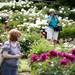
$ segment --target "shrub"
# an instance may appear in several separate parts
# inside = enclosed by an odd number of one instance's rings
[[[10,10],[10,6],[8,5],[3,6],[1,9],[0,7],[0,11],[3,10]]]
[[[30,72],[31,68],[29,66],[28,60],[26,59],[20,59],[19,61],[20,63],[18,67],[18,71],[19,73],[26,72]]]
[[[75,60],[75,56],[71,54],[68,54],[68,53],[63,53],[63,56],[59,56],[62,55],[62,52],[58,52],[58,51],[53,50],[49,52],[50,56],[54,56],[52,58],[48,56],[48,53],[43,53],[41,55],[44,54],[43,56],[44,58],[41,58],[45,60],[41,61],[37,59],[40,59],[41,56],[40,55],[36,55],[33,57],[33,59],[30,60],[34,60],[35,57],[36,57],[36,60],[35,61],[32,61],[31,68],[33,70],[31,71],[33,74],[32,75],[74,75],[74,71],[75,71],[74,66],[75,66],[75,64],[73,64]],[[73,62],[72,60],[74,60]],[[60,55],[59,54],[60,53]],[[64,57],[62,58],[62,57]],[[46,54],[47,54],[47,55]],[[49,58],[48,57],[49,57]],[[50,59],[49,59],[50,58]]]
[[[35,6],[39,9],[37,10],[41,10],[44,6],[47,6],[47,3],[41,2],[37,3],[35,3],[34,6]]]
[[[28,56],[28,54],[30,53],[31,45],[34,43],[32,42],[38,41],[40,37],[39,36],[37,33],[29,33],[25,34],[27,33],[23,33],[21,38],[20,43],[21,46],[23,51],[24,51],[27,56]]]
[[[60,33],[59,38],[64,38],[62,39],[67,38],[75,38],[74,32],[75,34],[75,28],[73,24],[72,26],[68,26],[63,28],[63,29]]]
[[[35,42],[31,45],[31,54],[41,54],[39,53],[47,52],[49,50],[53,49],[53,45],[52,47],[48,41],[44,39],[41,39]]]
[[[42,63],[34,63],[32,67],[31,68],[31,73],[32,71],[31,75],[74,75],[75,71],[74,66],[75,68],[75,64],[72,64],[68,66],[70,67],[66,66],[65,67],[60,65],[56,63],[57,64],[52,63],[44,62]]]
[[[20,22],[18,21],[14,21],[16,20],[9,22],[9,25],[10,29],[16,28],[19,23],[20,25]]]
[[[8,39],[7,38],[6,34],[1,34],[0,37],[0,42],[4,42]]]
[[[75,17],[75,12],[71,12],[69,15],[69,19],[73,19],[75,21],[74,15]]]
[[[2,25],[0,28],[0,34],[4,32],[2,28]]]

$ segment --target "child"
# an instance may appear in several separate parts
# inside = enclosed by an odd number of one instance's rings
[[[3,53],[2,51],[3,57],[4,59],[2,64],[1,67],[2,75],[17,75],[18,63],[19,65],[18,59],[22,57],[23,56],[23,52],[22,54],[20,50],[21,50],[21,49],[20,45],[18,41],[21,35],[20,31],[17,30],[17,29],[13,29],[9,31],[8,36],[8,40],[4,43],[3,48]]]

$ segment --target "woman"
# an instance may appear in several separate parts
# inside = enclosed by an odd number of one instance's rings
[[[18,59],[22,57],[23,55],[24,54],[20,52],[21,48],[19,43],[18,42],[19,39],[21,35],[20,31],[16,30],[17,29],[13,29],[9,31],[8,36],[8,41],[5,42],[3,48],[3,53],[2,51],[4,60],[1,66],[2,74],[3,75],[17,75],[18,63],[19,65]]]
[[[47,39],[52,43],[53,41],[55,47],[55,44],[57,44],[58,37],[59,31],[55,31],[54,28],[58,26],[59,24],[58,18],[56,14],[55,15],[55,11],[51,11],[50,14],[49,16],[48,14],[48,22],[49,26],[48,24],[47,35]]]

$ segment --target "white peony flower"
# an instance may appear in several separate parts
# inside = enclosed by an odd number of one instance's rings
[[[69,26],[73,25],[71,24],[73,23],[68,23]]]
[[[61,10],[58,12],[63,13],[63,11]]]
[[[71,11],[71,12],[75,12],[75,9],[74,9],[72,10]]]
[[[64,10],[64,8],[61,8],[61,10]]]
[[[63,18],[59,16],[58,19],[59,20],[61,20]]]

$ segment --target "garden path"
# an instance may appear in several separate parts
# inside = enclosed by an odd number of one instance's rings
[[[75,45],[75,38],[73,41],[70,42]]]
[[[20,73],[17,75],[31,75],[30,72],[26,72],[24,73]]]

